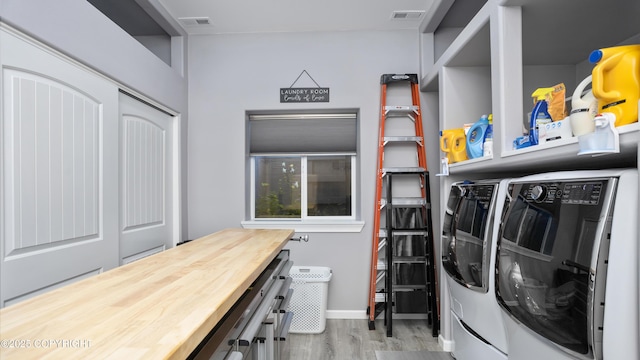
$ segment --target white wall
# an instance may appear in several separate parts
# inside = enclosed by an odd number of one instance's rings
[[[0,20],[28,34],[126,86],[144,96],[180,114],[182,143],[186,145],[187,123],[187,81],[179,74],[185,69],[174,69],[168,65],[110,20],[85,0],[0,0]],[[184,223],[187,215],[185,202],[186,194],[183,190],[182,218]],[[183,163],[186,163],[186,151],[182,150]],[[186,169],[181,181],[186,184]],[[176,41],[176,44],[181,44],[186,47],[186,42]]]
[[[333,271],[333,278],[330,283],[328,309],[365,312],[367,305],[375,181],[380,94],[380,76],[385,73],[417,73],[419,68],[419,38],[417,31],[355,32],[248,34],[193,36],[189,38],[189,103],[190,119],[188,139],[189,167],[189,238],[193,239],[227,227],[239,227],[245,215],[245,110],[344,108],[359,108],[361,112],[360,146],[361,197],[362,219],[367,223],[361,233],[311,233],[309,243],[291,243],[292,257],[296,265],[329,266]],[[322,86],[330,88],[330,102],[314,104],[279,104],[279,88],[290,86],[304,69]],[[314,86],[312,81],[303,76],[296,87]]]

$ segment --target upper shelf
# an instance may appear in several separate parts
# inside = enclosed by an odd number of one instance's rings
[[[598,43],[600,48],[615,46],[640,33],[640,1],[631,0],[501,0],[499,5],[510,6],[522,6],[523,61],[525,65],[572,65],[587,60],[590,52],[594,50],[593,45]]]
[[[479,158],[450,165],[450,174],[499,172],[507,170],[528,173],[543,170],[562,170],[580,168],[586,169],[595,168],[604,168],[628,166],[635,167],[638,160],[638,145],[640,141],[640,122],[618,127],[620,143],[620,153],[593,156],[589,155],[577,155],[580,149],[577,136],[563,140],[559,140],[522,149],[506,151],[502,153],[500,158]]]
[[[513,150],[513,140],[526,133],[532,106],[531,93],[537,88],[562,83],[566,85],[566,96],[570,96],[578,83],[590,72],[593,66],[587,60],[590,53],[596,49],[640,42],[640,0],[488,0],[465,27],[445,32],[440,38],[434,32],[432,41],[434,45],[434,64],[425,64],[421,85],[422,91],[437,93],[439,104],[439,129],[459,128],[488,112],[494,113],[494,126],[493,157],[468,160],[450,165],[450,173],[455,174],[516,171],[525,172],[541,170],[623,166],[638,167],[638,143],[640,139],[640,127],[637,123],[618,128],[620,135],[620,154],[599,156],[577,155],[580,149],[577,137],[569,138],[524,149]],[[436,57],[436,48],[443,45],[445,49]]]
[[[438,74],[440,69],[445,66],[490,66],[491,62],[490,31],[489,21],[490,15],[490,4],[485,4],[464,29],[460,33],[425,75],[421,81],[423,91],[438,91]]]

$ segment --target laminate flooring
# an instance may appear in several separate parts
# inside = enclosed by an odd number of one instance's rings
[[[376,330],[368,330],[368,320],[364,319],[327,319],[325,331],[320,334],[289,334],[288,360],[376,360],[375,351],[416,351],[420,350],[437,351],[442,351],[437,341],[431,334],[431,329],[427,324],[426,320],[417,320],[393,319],[393,336],[387,338],[383,320],[376,320]]]

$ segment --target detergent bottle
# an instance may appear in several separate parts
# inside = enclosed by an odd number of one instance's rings
[[[609,112],[616,115],[615,126],[625,125],[638,121],[638,102],[640,98],[640,45],[627,45],[594,50],[589,57],[589,61],[595,65],[592,71],[592,90],[595,97],[598,101],[598,113]]]
[[[590,90],[583,95],[585,89],[592,81],[592,75],[589,75],[576,87],[571,100],[572,109],[570,113],[570,122],[572,131],[574,136],[580,136],[594,131],[595,127],[593,120],[597,114],[597,100],[594,96],[592,91]]]
[[[546,100],[555,88],[539,88],[531,94],[534,99],[534,107],[532,111],[530,121],[529,138],[531,145],[537,145],[539,142],[539,126],[552,121],[552,119],[548,111],[548,104]]]
[[[485,133],[483,144],[483,156],[493,156],[493,115],[489,113],[488,120],[488,125],[486,130]]]
[[[441,150],[447,155],[448,163],[451,164],[458,162],[463,161],[468,159],[466,151],[466,136],[463,128],[460,128],[441,131],[440,146]]]
[[[470,159],[478,158],[483,156],[483,144],[486,132],[489,125],[488,115],[482,115],[482,117],[475,123],[471,126],[467,133],[467,139],[466,144],[467,154]]]

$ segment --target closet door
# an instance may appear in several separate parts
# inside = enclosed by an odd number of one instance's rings
[[[115,85],[94,73],[63,58],[9,30],[0,29],[0,53],[2,100],[0,188],[2,192],[0,204],[0,305],[4,306],[118,266],[118,97],[118,91]]]
[[[121,149],[120,171],[121,175],[121,192],[120,213],[121,223],[120,246],[121,263],[125,264],[161,251],[173,245],[174,216],[173,212],[174,170],[174,117],[125,94],[120,93]]]

